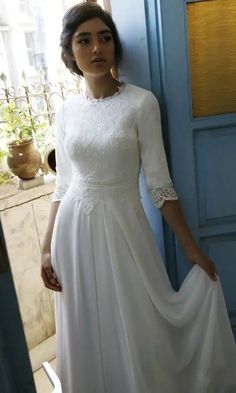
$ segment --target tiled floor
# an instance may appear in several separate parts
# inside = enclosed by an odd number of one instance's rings
[[[38,393],[52,393],[53,391],[53,387],[45,372],[43,368],[41,368],[38,370],[33,374],[35,383],[36,391]],[[56,359],[51,360],[49,363],[55,371],[56,365]]]
[[[47,361],[55,371],[56,365],[56,357],[55,359],[56,348],[55,335],[53,335],[36,346],[29,351],[29,355],[35,383],[37,393],[53,393],[53,387],[47,375],[42,366],[43,362]]]

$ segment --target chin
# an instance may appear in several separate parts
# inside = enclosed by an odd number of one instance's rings
[[[97,69],[99,70],[95,70],[87,72],[83,72],[84,74],[84,76],[97,77],[103,77],[110,74],[111,73],[111,69],[101,70]]]

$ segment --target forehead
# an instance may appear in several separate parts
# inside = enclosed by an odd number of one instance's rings
[[[74,35],[77,33],[85,33],[83,32],[90,33],[99,33],[100,31],[107,30],[111,31],[109,27],[99,18],[96,17],[96,18],[91,19],[79,25],[77,29],[75,30]]]

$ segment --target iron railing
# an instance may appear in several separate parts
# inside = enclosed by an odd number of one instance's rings
[[[32,121],[36,119],[40,123],[44,124],[44,131],[37,135],[37,147],[42,154],[54,141],[54,118],[57,107],[70,96],[78,94],[80,90],[80,82],[79,78],[74,78],[68,81],[59,81],[56,83],[51,83],[45,80],[45,73],[43,69],[39,71],[36,82],[28,82],[26,74],[22,72],[23,84],[16,88],[9,85],[6,75],[2,73],[0,76],[0,103],[6,104],[12,102],[18,107],[26,108],[29,116]],[[0,118],[0,126],[5,122]],[[1,143],[0,145],[0,151],[2,148]]]
[[[18,106],[23,106],[25,103],[29,109],[29,114],[32,118],[36,117],[43,118],[49,125],[53,125],[54,119],[55,109],[60,102],[65,100],[68,96],[76,94],[80,91],[80,82],[78,78],[68,82],[66,81],[60,81],[56,83],[50,83],[45,80],[45,73],[43,69],[39,71],[38,78],[39,82],[29,83],[28,84],[26,75],[23,71],[22,75],[24,83],[17,88],[9,87],[6,75],[3,72],[0,76],[0,102],[5,103],[14,102]]]

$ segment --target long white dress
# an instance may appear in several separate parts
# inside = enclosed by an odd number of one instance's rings
[[[161,133],[159,106],[157,100],[150,91],[125,83],[118,93],[105,99],[88,99],[85,95],[80,94],[65,102],[57,114],[56,148],[57,170],[56,185],[52,200],[61,200],[54,227],[51,246],[52,265],[63,289],[63,293],[55,293],[56,328],[57,332],[57,371],[62,383],[63,393],[236,393],[236,354],[234,340],[228,318],[220,281],[213,282],[201,268],[194,264],[178,292],[173,290],[141,203],[138,184],[139,171],[142,164],[150,193],[156,206],[161,207],[165,200],[177,198],[168,171]]]

